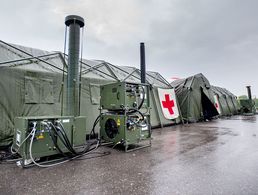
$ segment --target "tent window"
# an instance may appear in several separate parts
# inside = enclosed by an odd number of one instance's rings
[[[28,104],[50,104],[54,103],[54,98],[53,94],[54,94],[53,84],[53,80],[49,79],[40,79],[33,77],[25,77],[25,103]]]
[[[35,104],[39,103],[40,86],[39,82],[36,78],[30,77],[25,77],[25,103],[28,104]]]
[[[54,98],[53,94],[54,94],[53,84],[53,80],[51,79],[42,79],[41,82],[41,103],[44,104],[53,104],[54,102]]]
[[[99,85],[90,84],[90,93],[91,103],[94,105],[99,105],[100,101],[100,89]]]

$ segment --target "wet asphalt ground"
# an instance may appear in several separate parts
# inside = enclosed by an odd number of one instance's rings
[[[226,119],[219,119],[209,122],[198,123],[186,125],[178,125],[161,129],[155,129],[153,133],[152,147],[128,153],[106,147],[102,147],[97,151],[111,151],[111,154],[103,157],[84,160],[72,161],[59,166],[45,169],[36,167],[25,169],[20,168],[13,164],[0,164],[0,194],[96,194],[166,194],[170,195],[175,194],[194,194],[198,195],[203,194],[258,194],[258,116],[246,117],[238,116]]]

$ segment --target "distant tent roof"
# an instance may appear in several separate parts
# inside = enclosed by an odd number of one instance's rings
[[[214,105],[214,95],[212,89],[211,91],[211,86],[208,80],[203,74],[200,73],[193,76],[183,79],[176,80],[171,83],[172,86],[175,87],[176,95],[177,95],[181,111],[183,118],[187,121],[193,122],[198,121],[204,119],[209,119],[213,117],[214,116],[218,115],[218,113]]]
[[[221,111],[221,115],[224,116],[233,115],[238,113],[239,107],[236,97],[236,96],[229,91],[227,89],[215,86],[211,86],[212,89],[214,93],[218,96],[218,100],[220,105]]]

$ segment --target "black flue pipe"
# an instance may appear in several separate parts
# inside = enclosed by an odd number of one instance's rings
[[[141,42],[140,45],[140,67],[141,71],[140,69],[141,73],[141,83],[146,83],[146,71],[145,56],[145,46],[143,42]]]
[[[251,87],[252,86],[246,86],[248,95],[248,99],[251,100],[252,100]]]
[[[80,30],[84,25],[84,20],[82,17],[74,15],[70,15],[65,18],[65,24],[69,29],[69,33],[68,54],[68,63],[67,84],[67,93],[66,106],[67,112],[66,110],[66,115],[74,116],[78,116],[79,114],[79,100],[80,102],[79,91],[80,80],[79,73],[79,68],[80,46],[80,34],[81,34]]]

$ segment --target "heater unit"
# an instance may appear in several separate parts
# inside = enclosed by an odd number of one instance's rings
[[[101,107],[100,128],[100,135],[101,139],[107,142],[110,142],[114,145],[123,145],[126,151],[130,151],[131,148],[138,149],[143,147],[150,146],[151,142],[150,110],[149,104],[149,85],[145,84],[141,84],[124,82],[119,82],[115,83],[101,86],[101,99],[100,103]],[[143,145],[141,144],[143,140],[148,140],[149,142]]]
[[[65,156],[67,152],[72,154],[74,150],[85,147],[86,141],[86,117],[57,116],[49,117],[19,117],[15,118],[15,132],[12,149],[16,152],[22,157],[22,161],[24,165],[31,163],[31,162],[39,160],[43,157],[47,157],[58,154],[62,154]]]

